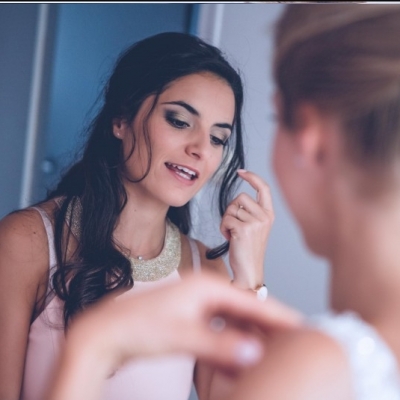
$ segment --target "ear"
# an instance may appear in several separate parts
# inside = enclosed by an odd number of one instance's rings
[[[113,121],[112,126],[113,124],[113,132],[114,136],[118,139],[123,139],[125,136],[126,127],[126,123],[120,118],[114,118]]]
[[[330,146],[329,145],[329,133],[330,127],[329,118],[317,109],[314,105],[307,103],[303,103],[298,108],[296,114],[296,126],[294,136],[294,142],[298,159],[294,161],[299,165],[306,165],[310,167],[324,167],[329,159]]]

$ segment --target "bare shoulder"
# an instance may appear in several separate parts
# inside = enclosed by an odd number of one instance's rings
[[[32,278],[33,274],[41,274],[48,268],[48,243],[46,231],[40,214],[35,210],[31,208],[27,208],[12,213],[4,217],[0,222],[0,268],[4,274],[6,269],[10,274],[20,274],[24,269],[24,274],[18,278],[22,280],[26,277]]]
[[[29,208],[11,213],[0,220],[0,342],[1,346],[0,369],[0,385],[4,394],[10,398],[19,398],[19,394],[22,378],[30,325],[33,320],[39,313],[46,291],[49,265],[48,252],[48,241],[42,218],[36,209]]]
[[[0,222],[0,244],[6,252],[13,250],[14,246],[19,247],[21,251],[18,253],[24,253],[24,249],[30,248],[34,245],[37,245],[45,235],[45,231],[40,214],[35,209],[24,209],[12,213],[4,217]]]
[[[351,399],[351,384],[350,371],[347,358],[339,343],[320,331],[311,329],[301,329],[271,334],[265,340],[265,356],[259,364],[239,377],[230,400],[237,400],[241,399],[254,400],[264,398],[279,400],[288,399],[298,400],[303,399],[346,400]]]

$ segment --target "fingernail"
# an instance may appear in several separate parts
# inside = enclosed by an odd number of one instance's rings
[[[245,366],[253,365],[261,359],[263,354],[263,348],[260,342],[253,340],[246,340],[239,344],[235,352],[235,356],[236,360],[240,365]]]
[[[242,173],[244,173],[248,171],[244,169],[243,169],[238,169],[237,172]]]

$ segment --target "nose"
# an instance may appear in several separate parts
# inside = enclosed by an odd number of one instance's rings
[[[207,134],[201,132],[197,132],[192,134],[186,146],[186,153],[192,157],[199,159],[202,159],[206,157],[209,150],[210,144],[210,140]]]

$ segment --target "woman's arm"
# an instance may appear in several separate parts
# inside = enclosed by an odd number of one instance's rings
[[[18,400],[20,395],[29,328],[37,301],[45,292],[45,281],[48,268],[48,251],[47,238],[42,221],[38,212],[32,211],[23,211],[6,216],[0,223],[0,400]]]
[[[181,281],[156,290],[136,294],[116,300],[112,298],[105,299],[86,311],[74,321],[68,334],[59,369],[47,400],[85,399],[92,400],[97,399],[101,389],[101,382],[118,367],[129,359],[137,357],[148,357],[165,354],[191,354],[214,367],[240,369],[254,364],[261,358],[263,351],[260,341],[251,334],[231,325],[220,331],[213,329],[211,321],[216,317],[223,317],[248,325],[255,325],[263,329],[278,325],[295,325],[299,323],[298,314],[291,312],[283,315],[278,304],[271,301],[263,304],[259,302],[250,294],[233,288],[220,278],[205,273],[200,276],[191,276]]]

